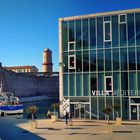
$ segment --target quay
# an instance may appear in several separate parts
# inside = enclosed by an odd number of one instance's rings
[[[74,139],[81,140],[131,140],[139,140],[140,136],[140,126],[139,122],[135,121],[136,122],[128,121],[123,122],[123,124],[118,126],[114,124],[107,126],[105,121],[87,120],[74,119],[73,122],[73,126],[68,126],[65,124],[65,120],[60,120],[56,122],[51,122],[50,120],[46,119],[38,119],[37,122],[37,126],[36,130],[31,128],[31,123],[29,120],[20,118],[21,117],[12,117],[6,116],[8,117],[0,117],[0,127],[1,125],[0,132],[0,140],[9,140],[13,139],[22,140],[76,140]]]

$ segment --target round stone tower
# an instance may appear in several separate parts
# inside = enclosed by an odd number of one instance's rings
[[[52,68],[53,65],[52,60],[52,51],[48,49],[44,49],[43,54],[43,59],[42,68],[42,72],[47,72],[51,73],[53,69]]]

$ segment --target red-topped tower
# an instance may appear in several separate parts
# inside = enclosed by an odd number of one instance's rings
[[[43,59],[42,68],[42,72],[50,72],[51,73],[53,69],[52,66],[53,66],[52,59],[52,51],[49,49],[44,49],[43,54]]]

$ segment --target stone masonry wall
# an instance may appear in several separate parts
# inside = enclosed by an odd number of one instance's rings
[[[36,96],[45,95],[49,97],[54,97],[58,98],[59,94],[59,76],[46,76],[48,77],[42,76],[38,77],[35,75],[24,75],[12,72],[13,71],[9,71],[1,67],[0,70],[0,83],[2,83],[3,87],[3,91],[8,92],[13,92],[16,96],[21,97],[25,97]]]

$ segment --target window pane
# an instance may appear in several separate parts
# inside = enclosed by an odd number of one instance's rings
[[[114,49],[112,50],[113,52],[113,61],[112,59],[113,63],[113,69],[114,71],[119,70],[119,49]]]
[[[83,54],[83,69],[84,73],[85,71],[89,71],[89,55],[88,51],[84,51]]]
[[[138,72],[138,90],[139,90],[138,94],[140,95],[140,72]]]
[[[96,48],[96,30],[95,19],[90,19],[90,48],[92,49]]]
[[[65,75],[64,73],[63,78],[63,96],[68,96],[68,75]]]
[[[67,51],[68,49],[68,33],[67,26],[67,22],[62,22],[62,49],[63,51]]]
[[[104,78],[106,79],[106,89],[105,87],[106,91],[112,91],[112,78],[108,77]]]
[[[106,22],[105,24],[104,22],[104,26],[105,30],[104,28],[104,33],[105,39],[104,37],[105,41],[110,41],[111,39],[111,34],[110,25],[111,27],[110,22]]]
[[[121,59],[121,70],[127,70],[127,49],[120,49],[120,53],[121,57],[120,55]]]
[[[84,81],[83,79],[83,86],[84,92],[84,96],[89,96],[89,91],[90,93],[89,88],[89,74],[84,74],[83,77]]]
[[[126,46],[127,37],[126,34],[126,24],[120,24],[120,46]]]
[[[76,50],[82,49],[81,48],[81,20],[77,20],[76,23]]]
[[[140,45],[140,13],[137,13],[135,16],[136,20],[135,18],[136,22],[136,44],[139,45]]]
[[[97,18],[97,48],[103,48],[103,18]]]
[[[135,40],[134,27],[134,14],[129,14],[127,17],[128,25],[127,23],[128,27],[128,45],[130,46],[135,45]]]
[[[116,72],[114,72],[113,75],[113,83],[114,95],[117,96],[115,95],[120,95],[120,73]]]
[[[96,51],[91,51],[90,54],[90,67],[91,71],[96,71]]]
[[[140,70],[140,48],[137,48],[137,69]]]
[[[82,83],[82,74],[77,74],[76,77],[76,95],[78,96],[82,96],[82,86],[83,88]]]
[[[71,50],[75,50],[75,42],[69,42],[69,48],[70,52]]]
[[[110,21],[110,16],[106,16],[108,17],[104,17],[104,21]]]
[[[118,39],[118,16],[112,16],[112,45],[113,47],[117,47],[119,43],[117,42],[119,42]]]
[[[97,85],[97,79],[96,74],[91,74],[90,77],[91,90],[91,94],[92,96],[96,95]]]
[[[76,54],[76,70],[77,72],[81,72],[82,70],[82,55],[81,51],[77,51]]]
[[[126,22],[126,15],[120,15],[120,23],[122,23]]]
[[[98,73],[98,89],[100,92],[104,91],[104,74]]]
[[[136,70],[136,66],[135,53],[135,48],[130,48],[128,49],[129,53],[129,70]]]
[[[104,69],[104,58],[103,51],[102,50],[98,50],[97,53],[98,56],[97,57],[98,61],[97,59],[98,68],[98,71],[103,71]]]
[[[74,41],[74,21],[69,21],[69,42]]]
[[[84,19],[86,20],[83,20],[83,49],[88,49],[88,45],[89,47],[88,42],[88,19]]]
[[[122,119],[128,120],[129,118],[129,99],[126,97],[122,97],[122,112],[123,110],[122,116],[123,114]]]
[[[112,50],[108,49],[106,50],[105,51],[105,70],[107,71],[111,71],[111,51]]]
[[[69,83],[69,88],[70,96],[75,96],[75,75],[71,74],[69,76],[69,81],[70,85]]]
[[[123,94],[127,94],[128,86],[128,73],[126,72],[122,72],[121,75],[121,89],[123,93]]]
[[[63,53],[63,72],[68,72],[68,53]]]
[[[69,69],[75,69],[75,56],[74,55],[70,55],[69,58]]]
[[[129,84],[130,92],[135,95],[137,95],[136,90],[137,90],[136,87],[136,73],[134,72],[130,72],[129,75]]]

